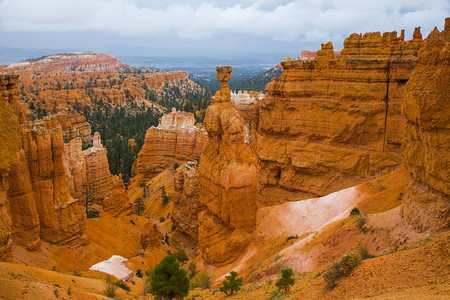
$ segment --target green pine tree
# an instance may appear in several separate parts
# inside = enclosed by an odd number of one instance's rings
[[[285,269],[281,270],[282,277],[276,282],[276,285],[280,291],[281,290],[284,289],[285,292],[288,292],[293,284],[294,284],[295,280],[293,277],[293,270],[291,269]]]
[[[181,269],[176,257],[172,255],[167,255],[169,256],[164,257],[160,263],[155,268],[153,272],[151,283],[151,293],[157,298],[168,299],[175,299],[173,298],[181,299],[187,296],[189,291],[189,281],[187,274],[185,270]]]
[[[220,291],[226,294],[227,295],[231,295],[235,292],[239,291],[240,287],[243,283],[243,281],[242,277],[238,278],[236,277],[238,276],[237,272],[231,270],[230,275],[226,276],[226,280],[222,282],[223,286],[221,288],[220,286]]]

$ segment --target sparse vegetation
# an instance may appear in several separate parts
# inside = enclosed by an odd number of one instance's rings
[[[285,269],[281,270],[281,277],[276,283],[277,288],[278,286],[279,291],[283,290],[288,293],[291,287],[295,282],[295,280],[293,277],[293,270],[289,268],[287,269]]]
[[[349,252],[342,257],[339,261],[332,263],[328,269],[324,272],[323,276],[329,288],[336,286],[336,282],[343,277],[350,275],[357,266],[361,264],[361,256],[352,252]]]
[[[188,295],[189,289],[189,280],[187,274],[185,270],[181,269],[176,257],[172,255],[167,255],[169,256],[164,257],[160,263],[154,269],[151,281],[151,293],[157,298],[169,299],[178,298],[182,298]]]
[[[359,216],[361,214],[359,209],[356,207],[355,207],[351,210],[350,215],[351,216]]]
[[[298,239],[298,235],[294,235],[296,236],[292,235],[288,237],[287,236],[286,242],[290,242],[289,241],[294,239]]]
[[[165,221],[165,217],[160,217],[159,220],[161,223]]]
[[[178,251],[174,254],[178,261],[182,264],[184,264],[187,260],[188,262],[189,258],[186,253],[184,249],[181,248],[176,250]]]
[[[94,210],[89,210],[87,213],[87,218],[90,219],[97,218],[101,215],[100,214],[98,211]]]
[[[144,277],[143,276],[143,274],[141,270],[141,269],[138,269],[136,272],[136,276],[140,278]]]
[[[190,280],[191,279],[196,275],[198,271],[197,272],[197,268],[196,264],[191,262],[188,267],[188,272]]]
[[[364,233],[366,232],[366,228],[365,226],[368,220],[367,215],[365,214],[361,214],[355,221],[355,222],[357,226],[360,230],[360,231]]]
[[[368,249],[366,245],[360,242],[358,244],[358,252],[360,255],[362,260],[373,258],[376,256],[372,254],[371,254]]]
[[[107,278],[106,281],[106,285],[104,291],[103,291],[105,295],[106,296],[110,298],[114,298],[116,293],[117,287],[114,282],[114,281],[109,278]]]
[[[192,280],[191,285],[191,289],[198,288],[204,289],[208,289],[212,287],[211,286],[212,282],[210,277],[205,271],[200,273]]]
[[[143,199],[139,197],[139,198],[136,199],[134,203],[134,210],[137,215],[140,216],[141,214],[145,209],[145,205]]]
[[[124,281],[120,280],[115,283],[117,287],[121,288],[122,289],[127,291],[131,291],[130,287],[124,282]]]
[[[222,286],[219,290],[227,295],[231,295],[236,292],[239,291],[243,283],[243,281],[242,277],[236,277],[238,276],[237,272],[231,270],[230,275],[226,276],[226,280],[223,281]]]
[[[169,202],[170,198],[167,196],[164,185],[162,188],[162,204],[165,205]]]
[[[55,288],[53,292],[54,292],[55,297],[58,299],[59,297],[59,291]]]

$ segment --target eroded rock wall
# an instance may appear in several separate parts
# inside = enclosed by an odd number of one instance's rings
[[[58,122],[42,122],[38,121],[25,124],[22,133],[22,141],[29,174],[29,179],[24,171],[16,181],[12,180],[10,182],[11,186],[20,185],[28,180],[30,180],[32,188],[32,194],[28,197],[34,197],[34,199],[40,224],[40,234],[41,239],[57,244],[67,245],[65,244],[76,245],[85,240],[83,235],[86,225],[86,217],[82,203],[75,199],[70,195],[69,188],[67,183],[63,161],[64,145],[62,129]],[[16,201],[14,195],[11,195],[10,202]],[[22,217],[13,215],[13,220]]]
[[[152,178],[165,169],[177,163],[181,164],[191,160],[195,160],[199,158],[207,140],[207,133],[203,128],[194,125],[195,121],[193,113],[176,111],[174,107],[171,113],[163,116],[158,127],[152,127],[147,130],[145,137],[144,144],[138,155],[138,157],[133,166],[133,175],[142,175],[143,179],[147,180]]]
[[[174,208],[171,215],[171,219],[178,231],[188,236],[193,242],[198,242],[198,214],[200,210],[200,204],[199,199],[200,189],[197,169],[198,167],[196,162],[188,162],[179,168],[174,179],[174,195],[173,193]]]
[[[23,122],[24,115],[20,108],[18,101],[20,93],[17,87],[18,79],[18,75],[0,75],[0,260],[7,260],[11,259],[11,253],[12,237],[13,229],[8,200],[9,180],[8,182],[9,173],[14,170],[20,161],[20,150],[22,145],[20,135],[20,123]]]
[[[400,113],[400,100],[404,87],[415,64],[417,53],[422,41],[417,27],[414,40],[404,41],[404,32],[398,38],[396,32],[382,34],[378,32],[362,34],[353,34],[345,40],[340,56],[336,58],[332,43],[323,44],[315,59],[292,59],[288,57],[282,62],[283,72],[279,79],[274,79],[266,87],[266,97],[259,104],[259,121],[256,139],[256,149],[260,164],[258,192],[258,204],[262,206],[322,196],[363,182],[394,170],[401,165],[400,148],[402,132],[402,125]]]
[[[96,202],[102,205],[104,210],[115,216],[131,214],[131,204],[126,194],[124,185],[121,176],[113,176],[110,172],[107,157],[107,150],[102,145],[100,135],[97,131],[93,138],[93,147],[83,151],[83,158],[86,169],[85,196],[89,197],[88,201]],[[78,145],[78,151],[80,151],[81,145]]]
[[[220,265],[232,262],[242,253],[247,246],[251,238],[251,233],[256,227],[256,157],[253,151],[244,141],[243,126],[244,122],[237,111],[232,107],[230,91],[228,87],[228,81],[231,77],[231,66],[217,67],[217,79],[222,82],[222,87],[211,99],[211,105],[207,108],[204,122],[208,135],[208,142],[202,153],[198,170],[200,189],[200,202],[201,208],[198,215],[199,227],[198,231],[199,243],[203,258],[209,263]]]
[[[434,231],[450,227],[450,89],[450,18],[446,18],[444,32],[434,29],[424,42],[419,52],[417,65],[411,75],[406,87],[407,92],[402,100],[402,115],[406,121],[405,132],[402,142],[402,153],[405,165],[411,175],[411,179],[406,189],[405,198],[403,202],[402,212],[407,222],[411,224],[420,231],[430,230]]]

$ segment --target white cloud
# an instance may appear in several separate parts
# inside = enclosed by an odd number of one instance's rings
[[[56,32],[73,31],[85,31],[106,32],[126,36],[142,37],[163,36],[173,36],[192,39],[200,39],[225,33],[230,34],[257,36],[275,40],[290,41],[325,42],[329,40],[342,41],[350,32],[385,31],[405,29],[410,37],[415,26],[422,26],[424,34],[436,25],[441,28],[450,11],[450,2],[446,0],[431,0],[427,1],[411,0],[392,0],[364,1],[334,0],[320,1],[315,0],[295,1],[281,1],[257,0],[212,2],[203,0],[183,1],[173,1],[168,5],[166,1],[120,0],[4,0],[0,2],[0,30],[6,32],[24,31],[29,32],[52,31]]]

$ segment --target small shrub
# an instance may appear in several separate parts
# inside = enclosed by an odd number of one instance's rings
[[[160,217],[159,220],[161,223],[165,221],[165,217]]]
[[[120,280],[115,283],[117,287],[118,287],[126,291],[131,291],[130,287],[124,282],[124,281]]]
[[[188,267],[188,272],[189,278],[193,278],[197,273],[197,268],[196,264],[191,262]]]
[[[184,264],[187,260],[188,262],[189,258],[186,253],[185,250],[180,248],[181,249],[177,249],[177,252],[174,254],[178,261],[182,264]]]
[[[130,220],[130,222],[132,225],[136,225],[136,223],[132,220]]]
[[[89,210],[87,213],[87,218],[90,219],[94,218],[98,218],[100,214],[98,211],[93,210]]]
[[[176,229],[176,225],[172,224],[171,226],[171,230],[172,232]]]
[[[162,204],[165,205],[169,202],[170,198],[167,196],[164,185],[162,188]]]
[[[332,263],[330,267],[324,272],[323,276],[329,288],[333,288],[336,284],[337,281],[343,277],[347,276],[351,274],[354,268],[361,264],[361,255],[350,252],[346,254],[337,262]]]
[[[369,250],[368,250],[366,245],[359,242],[358,245],[358,252],[360,255],[362,260],[373,258],[375,257],[374,255],[370,254]]]
[[[298,235],[294,235],[296,236],[291,236],[287,237],[286,242],[287,242],[293,239],[298,239]]]
[[[167,245],[170,245],[169,238],[169,236],[167,232],[164,237],[164,240]]]
[[[210,289],[211,287],[212,282],[210,276],[205,272],[201,272],[203,273],[199,273],[192,281],[191,284],[191,289],[197,288],[206,289]]]
[[[59,298],[59,291],[56,289],[54,289],[54,294],[57,299]]]
[[[273,261],[275,262],[282,258],[283,256],[284,255],[277,254],[274,259]]]
[[[72,273],[75,277],[76,276],[81,277],[81,272],[77,270],[73,270]]]
[[[140,278],[144,277],[143,276],[143,274],[141,270],[141,269],[138,269],[136,272],[136,276]]]
[[[174,170],[178,169],[179,165],[179,163],[175,162],[173,166],[173,168]]]
[[[220,287],[220,291],[226,294],[227,295],[231,295],[236,292],[239,291],[243,283],[243,281],[242,277],[238,278],[238,274],[234,271],[231,271],[229,276],[224,277],[227,279],[222,283],[222,287]]]
[[[366,231],[365,225],[366,225],[368,219],[366,214],[363,214],[358,217],[355,222],[356,222],[357,227],[359,228],[361,232],[365,233]]]
[[[116,293],[117,287],[114,282],[114,281],[109,278],[107,278],[106,281],[106,285],[104,291],[103,291],[105,295],[106,296],[110,298],[114,298]]]
[[[71,295],[71,287],[69,287],[67,293],[69,295]]]
[[[359,216],[361,214],[359,209],[356,207],[355,207],[351,210],[350,215],[351,216],[357,216],[357,215]]]
[[[289,268],[290,269],[285,269],[281,270],[281,277],[276,283],[276,285],[280,291],[284,289],[285,292],[289,292],[290,289],[293,284],[294,284],[295,280],[293,277],[293,270]]]
[[[403,198],[404,194],[401,192],[398,197],[397,200],[401,201]]]

